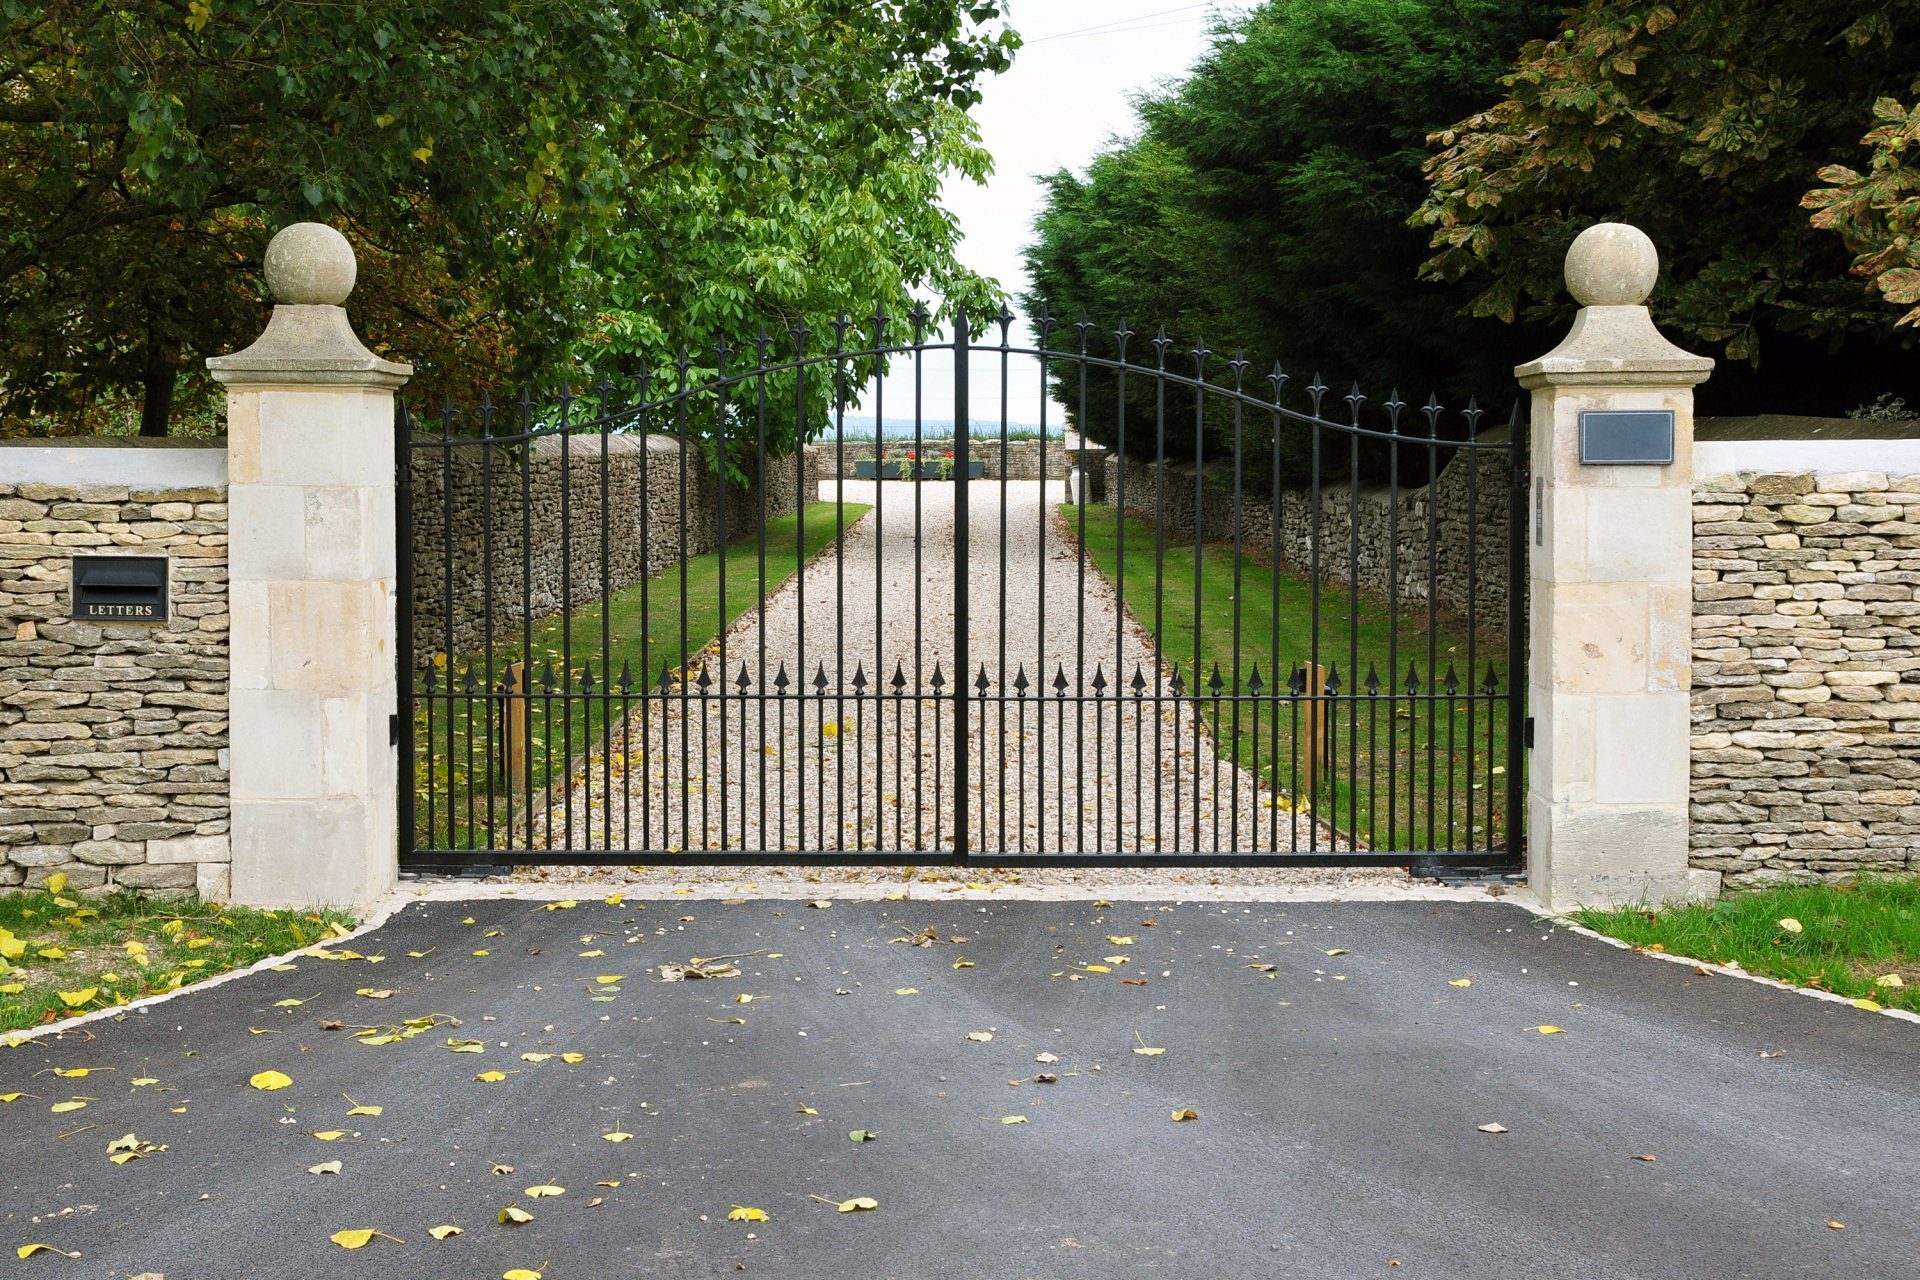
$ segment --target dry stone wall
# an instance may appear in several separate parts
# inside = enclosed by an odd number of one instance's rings
[[[472,653],[484,647],[489,613],[496,645],[513,640],[524,621],[541,621],[568,606],[577,608],[720,544],[721,488],[698,454],[689,450],[684,468],[679,443],[669,436],[599,435],[540,438],[524,457],[471,443],[445,449],[417,447],[433,438],[420,436],[410,454],[413,638],[414,655],[423,666],[436,653]],[[770,460],[765,486],[768,519],[796,511],[799,494],[818,490],[813,459],[803,480],[797,457]],[[727,538],[738,538],[758,528],[762,508],[758,490],[733,486],[725,494]]]
[[[151,488],[122,483],[52,484],[0,478],[0,788],[0,885],[40,884],[59,871],[76,890],[132,889],[146,894],[191,893],[219,901],[228,897],[228,527],[225,485]],[[87,552],[166,555],[171,561],[171,617],[162,624],[103,624],[70,619],[71,557]],[[17,462],[23,452],[7,449],[0,462]]]
[[[1509,461],[1504,449],[1459,450],[1430,486],[1398,489],[1340,483],[1312,490],[1244,491],[1237,508],[1243,545],[1262,552],[1277,551],[1283,562],[1305,573],[1318,547],[1319,575],[1325,580],[1353,584],[1384,599],[1393,593],[1405,604],[1426,602],[1430,581],[1436,584],[1439,608],[1461,619],[1471,610],[1477,625],[1497,631],[1505,628],[1508,600]],[[1198,510],[1202,541],[1230,541],[1234,536],[1236,505],[1231,487],[1210,475],[1196,502],[1193,467],[1168,464],[1163,508],[1154,463],[1109,456],[1105,463],[1104,498],[1150,520],[1159,517],[1169,540],[1192,541]]]
[[[1841,474],[1743,473],[1696,478],[1694,489],[1691,861],[1733,885],[1809,880],[1869,871],[1920,871],[1920,602],[1920,476],[1859,471]]]

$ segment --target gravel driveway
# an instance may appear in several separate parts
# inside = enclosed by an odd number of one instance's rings
[[[848,481],[842,496],[875,508],[848,531],[840,554],[825,554],[726,634],[671,702],[617,729],[610,783],[597,759],[553,807],[553,831],[572,829],[572,848],[859,851],[869,856],[954,849],[954,699],[931,697],[936,677],[951,696],[955,671],[955,492],[953,484]],[[992,852],[1330,850],[1337,847],[1325,826],[1296,815],[1248,772],[1215,756],[1189,705],[1171,701],[1171,672],[1158,664],[1144,631],[1123,616],[1111,587],[1056,524],[1057,485],[983,480],[969,491],[969,691],[986,697],[969,705],[971,851]],[[785,699],[752,696],[785,674]]]

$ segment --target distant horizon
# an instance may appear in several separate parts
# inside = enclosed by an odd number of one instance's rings
[[[955,419],[923,417],[917,425],[913,418],[881,418],[879,437],[891,440],[931,439],[951,438],[955,430]],[[1032,438],[1043,434],[1050,439],[1061,439],[1061,423],[1048,423],[1043,430],[1041,424],[1009,421],[1004,425],[1007,432]],[[876,425],[870,418],[863,420],[850,411],[845,420],[845,438],[874,438]],[[969,435],[981,439],[998,438],[1004,428],[999,419],[969,418]],[[812,438],[815,443],[832,441],[839,434],[831,422],[823,433]]]

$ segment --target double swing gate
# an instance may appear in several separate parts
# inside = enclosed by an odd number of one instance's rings
[[[559,862],[1512,866],[1521,854],[1526,467],[1520,422],[1485,432],[1482,411],[1345,394],[1166,339],[1036,317],[1034,346],[1015,345],[1004,309],[980,340],[960,313],[940,335],[919,309],[709,352],[615,386],[398,417],[402,862],[417,867]],[[1010,420],[1013,402],[1038,405],[1032,424]]]

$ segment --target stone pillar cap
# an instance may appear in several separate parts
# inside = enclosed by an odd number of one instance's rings
[[[262,336],[242,352],[209,358],[205,363],[217,381],[229,385],[360,385],[397,388],[412,374],[412,365],[378,358],[355,334],[343,306],[357,279],[357,260],[345,236],[327,224],[307,222],[289,225],[274,235],[264,255],[263,273],[276,304]]]
[[[1657,280],[1660,260],[1652,240],[1639,228],[1623,223],[1599,223],[1581,232],[1567,251],[1563,274],[1571,295],[1583,305],[1565,339],[1549,354],[1516,367],[1515,376],[1529,389],[1552,385],[1693,386],[1705,380],[1714,365],[1712,359],[1687,352],[1659,334],[1644,303]]]

